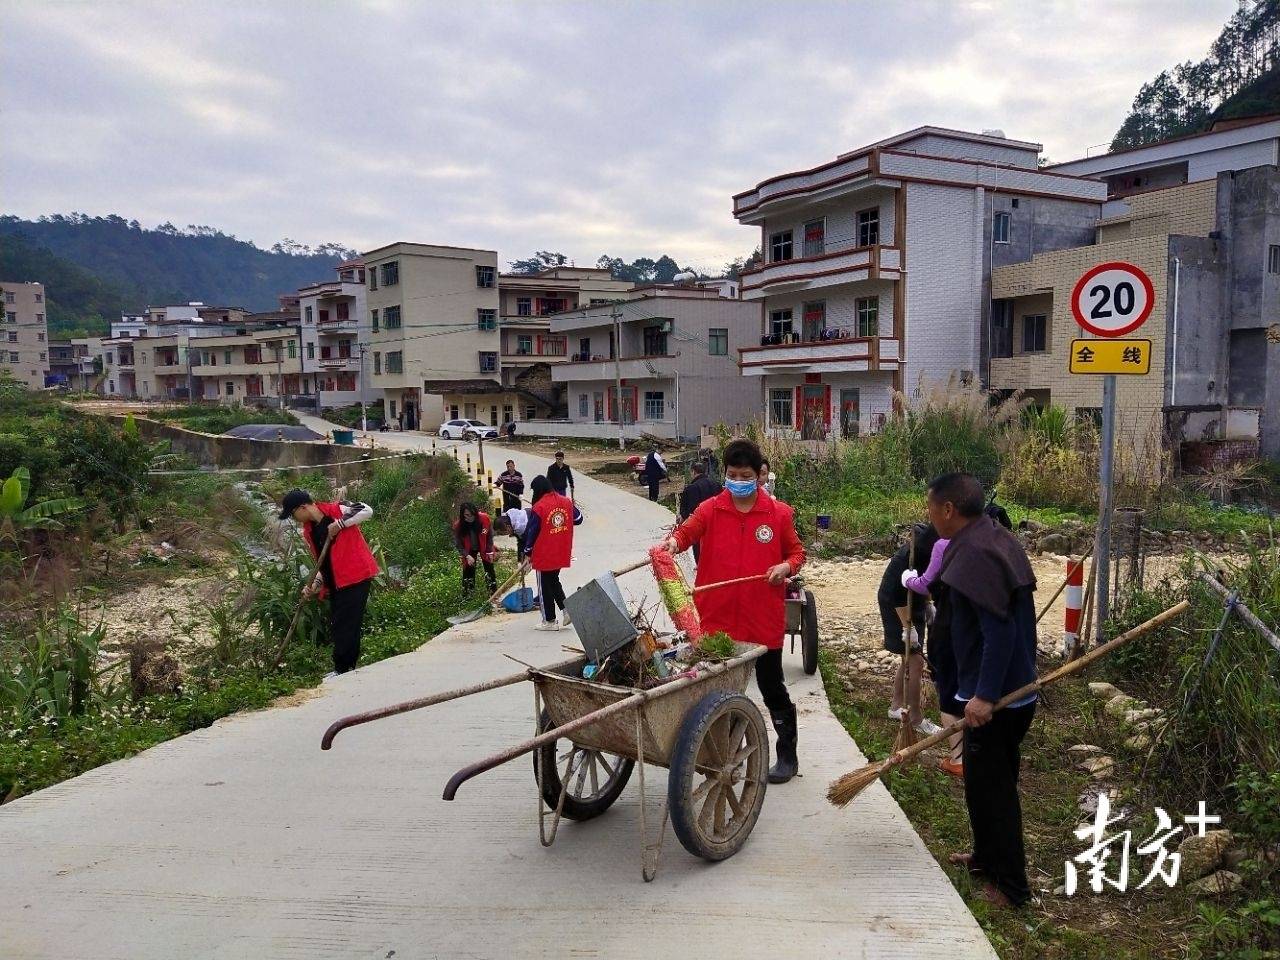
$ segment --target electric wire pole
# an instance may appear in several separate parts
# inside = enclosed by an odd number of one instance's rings
[[[615,303],[611,313],[611,317],[614,323],[614,342],[615,384],[615,407],[619,425],[618,438],[618,445],[620,450],[625,450],[625,409],[621,392],[620,358],[621,354],[621,329],[620,324],[621,312]]]

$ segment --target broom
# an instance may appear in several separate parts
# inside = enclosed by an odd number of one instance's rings
[[[910,706],[907,702],[909,684],[911,645],[910,641],[913,628],[912,616],[914,601],[914,591],[907,589],[907,602],[905,608],[899,608],[898,613],[904,624],[903,637],[902,672],[903,694],[903,704],[899,728],[893,746],[894,752],[908,748],[916,742],[916,734],[910,720]],[[908,567],[915,570],[915,534],[914,529],[909,533],[909,554]]]
[[[300,598],[297,604],[291,621],[283,640],[271,660],[271,664],[279,664],[290,643],[299,622],[301,613],[306,602],[309,598],[304,596]],[[333,541],[333,538],[327,538],[309,573],[304,586],[312,583],[319,572]]]
[[[892,767],[899,765],[965,728],[968,721],[961,720],[905,749],[897,750],[884,760],[866,765],[839,778],[830,785],[827,797],[832,804],[842,807],[848,804]],[[994,709],[998,710],[1037,691],[1042,687],[1080,671],[1090,664],[1113,651],[1120,646],[1168,622],[1189,608],[1189,601],[1183,600],[1120,636],[1042,677],[1004,696],[995,704]]]

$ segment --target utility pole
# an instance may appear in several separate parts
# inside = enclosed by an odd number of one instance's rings
[[[282,373],[282,365],[283,345],[278,342],[275,345],[275,356],[277,368],[277,378],[276,385],[279,403],[279,409],[283,412],[285,409],[285,402]]]
[[[364,369],[366,349],[366,344],[360,342],[359,347],[359,360],[360,362],[358,388],[361,412],[361,432],[367,434],[367,427],[364,386]]]
[[[615,404],[619,427],[618,436],[618,442],[619,450],[625,450],[624,428],[625,424],[625,410],[621,390],[620,360],[621,352],[621,330],[620,326],[621,312],[615,303],[611,313],[611,317],[614,323],[614,344],[615,380]]]

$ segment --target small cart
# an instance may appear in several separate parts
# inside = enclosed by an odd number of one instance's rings
[[[712,862],[726,859],[743,847],[759,817],[766,791],[769,750],[767,728],[757,705],[743,693],[755,659],[766,651],[762,646],[736,643],[733,658],[719,663],[704,663],[647,690],[614,686],[581,678],[586,656],[544,668],[529,667],[523,672],[458,690],[340,719],[323,734],[322,749],[329,749],[336,734],[348,727],[527,680],[534,682],[535,737],[455,772],[444,789],[444,800],[453,800],[459,787],[471,778],[531,752],[538,798],[540,840],[545,847],[553,843],[562,818],[584,822],[602,814],[614,803],[638,767],[643,880],[651,881],[656,875],[668,818],[678,839],[688,852]],[[667,796],[657,837],[651,840],[647,826],[646,764],[669,768]]]
[[[802,577],[796,576],[788,581],[785,603],[786,609],[786,632],[790,639],[790,651],[794,654],[797,637],[800,639],[803,669],[806,675],[813,675],[818,669],[818,619],[815,599],[811,591],[805,589]]]

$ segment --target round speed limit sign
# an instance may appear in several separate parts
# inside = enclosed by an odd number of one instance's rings
[[[1151,313],[1155,300],[1153,284],[1147,274],[1135,265],[1125,262],[1115,261],[1100,264],[1087,271],[1074,286],[1071,305],[1076,321],[1083,329],[1100,337],[1109,338],[1121,337],[1142,325]]]

